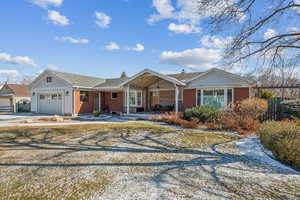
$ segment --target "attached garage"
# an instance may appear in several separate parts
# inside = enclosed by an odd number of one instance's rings
[[[72,74],[61,72],[50,71],[46,70],[38,77],[31,83],[30,87],[32,96],[31,109],[33,113],[49,114],[62,115],[75,115],[81,113],[92,112],[96,107],[95,101],[96,95],[93,88],[98,85],[104,82],[104,79]]]
[[[11,106],[11,103],[10,98],[0,98],[0,107],[7,107]]]
[[[62,94],[60,93],[46,94],[48,93],[42,93],[37,97],[39,98],[38,105],[38,113],[47,114],[55,114],[59,115],[63,114],[63,108]]]

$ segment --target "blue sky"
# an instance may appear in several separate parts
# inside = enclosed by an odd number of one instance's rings
[[[48,68],[60,71],[103,77],[118,77],[123,70],[130,75],[138,72],[145,68],[149,68],[162,72],[180,72],[183,68],[203,71],[216,66],[215,63],[221,59],[221,54],[225,41],[231,39],[226,35],[209,35],[209,30],[200,26],[200,20],[205,17],[197,15],[194,4],[195,0],[82,0],[7,0],[2,2],[0,9],[0,25],[1,29],[0,46],[0,82],[4,81],[9,77],[11,81],[19,80],[25,75],[35,76],[43,70]]]

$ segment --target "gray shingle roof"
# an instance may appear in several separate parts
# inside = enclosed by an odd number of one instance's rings
[[[127,80],[131,78],[129,77],[127,78],[120,78],[106,79],[105,82],[98,85],[96,87],[110,88],[110,87],[114,88],[115,87],[119,87],[121,83],[122,83]],[[175,78],[180,81],[186,81],[195,77],[201,74],[203,72],[196,72],[192,73],[184,73],[172,74],[166,75]]]
[[[93,77],[87,76],[74,74],[62,72],[52,71],[50,72],[52,73],[58,77],[68,82],[73,86],[84,87],[94,87],[104,82],[105,80],[106,79]]]
[[[168,74],[168,76],[175,78],[183,82],[184,82],[196,77],[197,76],[198,76],[204,72],[194,72],[190,73],[184,72],[185,73],[172,74]]]
[[[112,79],[106,79],[105,82],[102,83],[96,86],[97,87],[109,88],[110,87],[117,87],[121,86],[119,85],[130,78],[114,78]]]

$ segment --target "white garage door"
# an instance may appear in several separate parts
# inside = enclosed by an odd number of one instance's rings
[[[38,112],[44,114],[58,114],[58,115],[62,114],[62,94],[58,93],[56,94],[39,94],[38,109],[39,107]]]
[[[2,107],[6,107],[10,106],[10,99],[8,98],[0,98],[0,106]]]

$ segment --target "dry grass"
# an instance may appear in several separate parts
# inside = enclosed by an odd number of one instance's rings
[[[110,183],[109,176],[100,171],[94,171],[91,177],[73,177],[74,170],[66,171],[68,170],[61,170],[55,169],[51,169],[47,172],[47,176],[35,176],[31,170],[27,170],[23,168],[20,170],[18,170],[16,176],[12,176],[8,178],[5,182],[0,182],[0,199],[43,199],[43,200],[50,199],[68,199],[72,200],[79,199],[89,199],[96,195],[101,195],[105,190],[105,189]]]
[[[110,124],[46,127],[0,128],[0,199],[76,199],[151,199],[152,192],[158,187],[165,197],[175,198],[179,196],[194,199],[199,199],[203,193],[195,194],[202,189],[209,191],[216,192],[216,196],[204,196],[212,199],[228,190],[223,188],[225,183],[229,185],[235,183],[238,188],[242,178],[246,185],[249,181],[243,176],[248,173],[254,173],[246,170],[240,175],[241,168],[235,169],[237,164],[245,160],[237,154],[233,154],[229,151],[217,153],[213,152],[211,146],[232,141],[239,137],[213,133],[207,133],[177,130],[154,125],[149,123],[112,123]],[[249,196],[253,195],[252,186],[247,188],[249,192]],[[230,146],[225,148],[230,149],[235,147]],[[240,193],[245,192],[242,187]],[[247,168],[252,169],[251,164]],[[267,184],[273,185],[273,181]]]
[[[9,164],[0,166],[0,199],[88,199],[98,197],[109,187],[113,178],[107,171],[110,167],[93,167],[93,164],[104,162],[116,164],[140,162],[141,163],[146,162],[178,161],[183,158],[175,153],[148,153],[142,155],[138,153],[130,152],[129,145],[142,152],[152,147],[157,151],[161,148],[170,149],[177,149],[210,145],[229,141],[235,139],[227,136],[207,133],[196,133],[176,131],[173,129],[155,125],[148,123],[113,123],[109,124],[48,127],[16,127],[0,128],[0,155],[1,159],[0,163]],[[133,172],[145,172],[152,169],[145,166],[132,166],[128,169]],[[129,147],[128,152],[114,152],[114,149]],[[16,163],[24,163],[24,166],[13,165]],[[109,149],[108,151],[103,151],[103,147]]]
[[[180,145],[181,147],[190,148],[200,147],[207,146],[215,145],[232,141],[237,139],[240,138],[236,136],[226,135],[222,134],[205,132],[206,133],[201,132],[199,133],[193,132],[189,132],[187,131],[182,133],[181,141]]]

